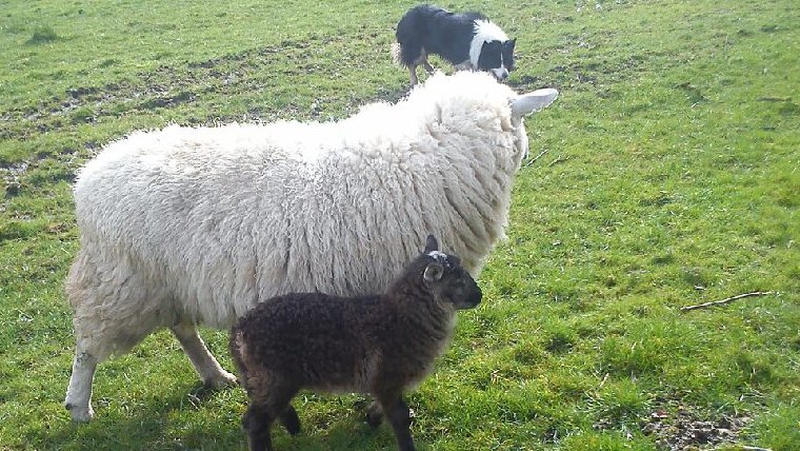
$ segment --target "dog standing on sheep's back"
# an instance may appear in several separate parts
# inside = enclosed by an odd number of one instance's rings
[[[275,419],[280,419],[290,434],[295,435],[300,431],[299,417],[289,402],[299,390],[305,388],[329,392],[356,392],[372,394],[376,401],[368,416],[369,425],[376,427],[384,414],[392,425],[400,451],[411,451],[415,449],[409,429],[410,420],[409,409],[402,396],[405,389],[421,381],[431,369],[435,358],[443,352],[454,328],[456,310],[475,308],[483,295],[474,280],[461,265],[458,257],[439,252],[437,240],[430,234],[423,253],[409,264],[383,295],[348,298],[316,293],[289,294],[264,301],[241,318],[232,329],[230,344],[231,353],[251,402],[242,420],[251,451],[271,450],[270,428]]]
[[[410,72],[412,87],[418,83],[416,69],[421,64],[430,75],[435,69],[427,62],[427,55],[435,54],[454,65],[456,69],[477,70],[490,72],[500,81],[504,80],[514,68],[514,55],[515,39],[509,39],[503,30],[479,12],[453,13],[439,7],[423,4],[410,9],[398,23],[396,33],[397,43],[393,44],[392,51],[395,62],[408,68]]]

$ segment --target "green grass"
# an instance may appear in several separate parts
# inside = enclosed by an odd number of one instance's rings
[[[521,92],[552,85],[562,92],[556,104],[527,122],[535,162],[522,168],[516,181],[507,240],[496,249],[479,281],[486,296],[482,307],[461,316],[453,344],[433,375],[409,397],[416,416],[412,431],[422,450],[592,450],[739,449],[745,444],[780,451],[800,450],[800,71],[800,26],[794,1],[633,1],[599,2],[534,0],[530,2],[459,2],[442,4],[453,9],[481,9],[517,39],[518,68],[508,83]],[[328,120],[349,115],[365,102],[401,98],[408,82],[406,71],[391,65],[389,50],[396,23],[409,3],[347,0],[335,6],[303,0],[272,5],[262,2],[117,1],[88,3],[0,1],[0,177],[4,183],[0,214],[0,450],[146,449],[173,450],[245,449],[238,421],[247,401],[240,389],[204,392],[175,339],[164,331],[148,338],[130,354],[100,365],[95,386],[96,421],[73,426],[61,404],[69,375],[74,343],[62,283],[78,244],[70,188],[77,169],[109,141],[135,129],[260,119]],[[393,450],[393,436],[386,426],[372,433],[363,422],[360,398],[305,395],[295,400],[305,431],[296,439],[275,428],[276,449]],[[773,291],[772,295],[743,299],[724,306],[681,313],[679,307],[754,291]],[[733,431],[722,443],[691,440],[692,432],[709,426]],[[228,369],[225,332],[205,330],[204,336]]]

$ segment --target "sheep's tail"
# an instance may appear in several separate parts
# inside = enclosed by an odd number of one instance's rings
[[[391,45],[390,51],[394,64],[405,67],[405,65],[402,60],[402,47],[400,43],[396,42]]]

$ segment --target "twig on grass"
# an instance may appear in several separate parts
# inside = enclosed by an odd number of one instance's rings
[[[554,160],[552,161],[546,166],[549,167],[550,167],[561,162],[565,161],[569,159],[569,157],[565,157],[559,156]]]
[[[765,448],[756,447],[748,446],[743,446],[740,448],[744,451],[772,451],[771,449]]]
[[[746,293],[734,296],[717,301],[713,301],[700,304],[682,307],[680,310],[683,311],[688,311],[701,308],[705,308],[711,306],[726,304],[736,300],[749,297],[769,295],[775,293],[772,291],[768,291],[760,292],[756,292]]]
[[[528,161],[525,165],[527,167],[532,165],[539,159],[548,152],[549,152],[549,149],[545,149],[535,157]]]

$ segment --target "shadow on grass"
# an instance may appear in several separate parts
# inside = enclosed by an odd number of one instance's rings
[[[57,450],[123,450],[128,449],[157,450],[246,450],[246,437],[240,426],[239,418],[246,406],[236,403],[218,407],[218,396],[225,397],[224,393],[205,388],[198,382],[187,390],[181,390],[167,394],[162,398],[139,402],[129,409],[98,409],[94,420],[86,424],[71,423],[68,412],[63,411],[63,420],[52,422],[45,427],[25,436],[22,449]],[[271,429],[275,449],[312,450],[349,450],[358,451],[393,450],[395,443],[390,427],[384,424],[374,431],[364,421],[365,411],[356,407],[324,427],[303,423],[303,432],[292,438],[278,423]],[[232,410],[214,412],[215,409]]]
[[[210,415],[202,410],[208,406],[216,392],[202,387],[198,381],[189,391],[163,392],[164,397],[137,403],[129,409],[105,409],[98,406],[99,402],[95,401],[96,417],[91,423],[79,424],[70,422],[67,410],[62,411],[64,420],[55,422],[45,429],[30,434],[25,438],[28,444],[43,450],[126,449],[168,450],[189,449],[238,449],[236,444],[241,443],[244,449],[244,438],[237,424],[210,424]],[[208,424],[207,430],[198,430],[197,424]]]

